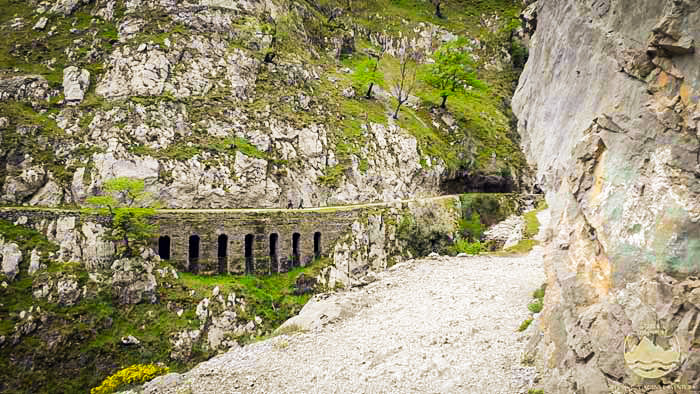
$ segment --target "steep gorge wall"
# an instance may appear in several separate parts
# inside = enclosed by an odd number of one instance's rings
[[[230,208],[253,207],[322,206],[372,201],[385,201],[441,194],[443,182],[456,180],[461,187],[448,190],[457,193],[486,189],[478,183],[506,185],[505,192],[527,187],[527,168],[512,136],[509,109],[500,100],[510,95],[516,75],[509,52],[509,25],[519,6],[508,0],[500,0],[463,9],[452,6],[450,20],[432,17],[432,5],[373,0],[368,2],[273,0],[126,1],[120,0],[31,2],[10,1],[0,9],[0,31],[6,39],[0,46],[0,205],[80,206],[110,178],[124,176],[144,179],[147,190],[169,208]],[[453,109],[437,109],[435,91],[421,84],[397,120],[392,118],[391,83],[398,70],[397,51],[408,48],[426,58],[442,44],[460,37],[469,38],[469,49],[484,60],[483,77],[493,88],[450,99]],[[375,99],[365,99],[353,80],[353,67],[384,44],[387,50],[381,68],[388,77],[375,87]]]
[[[700,40],[700,2],[696,0],[587,0],[540,0],[537,5],[537,28],[530,45],[530,56],[512,101],[527,158],[536,169],[537,181],[545,191],[553,220],[545,264],[549,285],[539,326],[543,334],[534,338],[531,347],[545,373],[545,392],[599,393],[617,389],[643,390],[639,386],[644,383],[700,385],[700,282],[695,278],[700,271],[700,104],[700,54],[695,47]],[[663,378],[644,380],[624,364],[625,339],[641,338],[653,326],[678,339],[682,362]]]

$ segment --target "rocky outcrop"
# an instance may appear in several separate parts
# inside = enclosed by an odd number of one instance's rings
[[[2,260],[2,272],[11,282],[19,272],[19,264],[22,259],[22,253],[17,244],[12,242],[6,243],[0,236],[0,257]]]
[[[485,242],[492,241],[496,249],[507,249],[517,244],[524,236],[525,222],[522,216],[512,215],[505,220],[491,227],[483,233]]]
[[[50,303],[55,303],[61,306],[73,306],[84,296],[85,287],[81,286],[77,275],[69,273],[41,273],[33,280],[32,291],[34,299],[40,299],[45,300]]]
[[[332,256],[333,265],[322,270],[319,276],[319,285],[331,289],[337,286],[350,286],[366,284],[368,280],[367,276],[384,270],[390,266],[407,258],[417,257],[409,252],[418,243],[426,244],[430,249],[445,252],[440,240],[455,239],[457,230],[456,224],[463,213],[459,198],[446,197],[440,200],[413,201],[405,205],[397,204],[389,208],[383,213],[369,214],[351,224],[349,233],[334,245]],[[411,233],[409,227],[417,231]]]
[[[90,81],[90,75],[89,71],[82,69],[82,70],[74,66],[64,68],[63,79],[63,86],[65,99],[68,104],[76,105],[83,100],[85,93],[89,87]]]
[[[678,351],[685,361],[656,382],[666,386],[676,383],[700,386],[698,332],[696,321],[700,318],[700,308],[693,302],[696,282],[691,277],[700,273],[700,160],[698,65],[700,55],[693,49],[699,37],[700,5],[696,0],[638,1],[631,8],[629,3],[605,0],[587,1],[539,1],[536,9],[537,29],[532,39],[529,58],[513,100],[524,148],[531,164],[537,168],[537,182],[545,190],[554,221],[545,262],[548,284],[541,323],[542,339],[536,338],[541,367],[546,369],[545,392],[601,392],[636,389],[645,382],[639,374],[625,366],[625,339],[649,336],[648,327],[658,327],[679,341]]]
[[[59,93],[51,89],[47,80],[41,76],[33,75],[28,76],[15,76],[6,78],[0,77],[0,101],[14,100],[21,101],[32,101],[47,100]]]
[[[111,267],[112,277],[110,282],[113,295],[120,305],[135,304],[143,302],[153,303],[157,302],[157,289],[158,283],[153,273],[154,265],[153,261],[137,259],[121,259],[115,261]]]
[[[6,169],[18,175],[7,177],[3,185],[0,200],[8,202],[22,202],[33,195],[37,194],[45,183],[46,175],[46,170],[40,165],[34,164],[32,158],[28,158],[15,165],[8,163]],[[37,196],[36,199],[41,200],[42,198]]]

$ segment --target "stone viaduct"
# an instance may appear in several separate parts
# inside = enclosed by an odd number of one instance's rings
[[[162,258],[169,261],[180,270],[204,274],[227,273],[240,274],[244,273],[261,274],[284,272],[296,266],[306,265],[315,258],[329,257],[337,240],[350,232],[351,225],[369,211],[391,206],[402,207],[402,202],[392,203],[380,203],[352,206],[284,210],[280,209],[160,209],[152,220],[157,224],[158,236],[152,240],[153,250]],[[107,225],[110,219],[73,209],[18,207],[0,207],[0,218],[38,229],[52,239],[61,238],[57,235],[62,221],[74,223],[72,239],[78,239],[86,223]],[[79,249],[95,248],[94,244],[76,241]],[[108,263],[110,256],[102,256],[97,259]]]
[[[264,274],[287,271],[293,267],[306,265],[315,258],[327,256],[333,244],[348,231],[351,224],[361,216],[362,208],[326,208],[302,210],[181,210],[160,210],[155,219],[158,225],[160,235],[153,245],[160,257],[170,261],[180,269],[206,274],[219,273],[247,273]]]

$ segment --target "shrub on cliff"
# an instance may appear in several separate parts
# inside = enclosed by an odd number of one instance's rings
[[[155,214],[155,207],[148,203],[149,195],[145,190],[143,180],[120,177],[105,181],[103,188],[105,195],[89,197],[86,201],[95,207],[87,211],[111,217],[111,223],[104,235],[104,239],[118,242],[117,255],[125,257],[132,257],[138,246],[144,245],[155,235],[156,229],[154,225],[149,223],[149,219]]]
[[[138,364],[123,369],[105,379],[100,386],[91,389],[89,394],[107,394],[115,392],[117,388],[127,385],[133,385],[145,383],[160,375],[168,373],[169,369],[167,368],[152,364]]]

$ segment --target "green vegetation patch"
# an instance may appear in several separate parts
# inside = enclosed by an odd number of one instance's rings
[[[17,70],[21,73],[43,75],[55,88],[62,84],[64,68],[70,65],[81,67],[95,63],[87,55],[93,49],[109,50],[116,39],[116,26],[90,14],[89,6],[81,6],[68,17],[58,13],[35,14],[36,6],[21,0],[4,0],[0,8],[0,23],[2,27],[3,39],[0,43],[0,69],[9,70]],[[48,18],[47,27],[43,30],[37,31],[32,28],[42,16]],[[65,50],[69,47],[75,47],[74,58],[70,59]],[[21,23],[9,26],[15,18],[21,18]],[[93,40],[92,32],[96,33],[97,40]],[[55,27],[52,33],[47,33]]]
[[[33,229],[23,226],[16,225],[11,222],[4,219],[0,219],[0,236],[7,242],[12,242],[17,243],[21,251],[25,255],[35,249],[36,249],[43,254],[47,254],[51,252],[56,252],[59,248],[57,245],[51,242],[41,233]]]
[[[533,313],[538,313],[542,311],[543,305],[544,297],[546,289],[546,282],[538,289],[533,292],[533,301],[528,304],[528,309]]]
[[[501,221],[513,214],[517,213],[518,207],[517,196],[514,194],[499,194],[469,193],[460,195],[460,202],[462,213],[461,217],[458,223],[460,237],[471,242],[479,241],[483,233],[488,227]]]
[[[342,177],[346,168],[344,165],[339,163],[335,165],[324,168],[324,175],[319,176],[318,181],[323,185],[330,187],[338,187],[342,181]]]
[[[243,297],[246,301],[246,309],[237,311],[239,317],[248,320],[253,320],[255,316],[261,317],[263,321],[260,335],[268,335],[277,327],[291,317],[297,314],[313,294],[295,294],[296,279],[302,274],[313,277],[317,275],[321,269],[329,265],[331,261],[325,258],[316,260],[310,265],[305,267],[298,267],[286,273],[264,276],[242,275],[228,275],[202,276],[190,273],[179,273],[182,283],[188,288],[194,289],[199,295],[208,296],[217,285],[223,293],[235,293],[237,297]],[[250,336],[241,340],[246,341],[254,340],[256,336]]]
[[[535,240],[529,239],[525,239],[520,241],[515,245],[504,250],[502,254],[505,255],[522,254],[526,254],[530,252],[534,247],[540,243]]]
[[[214,155],[234,156],[237,150],[247,156],[260,159],[269,160],[270,156],[265,152],[260,151],[257,147],[244,138],[240,137],[216,137],[201,134],[187,137],[174,142],[164,149],[153,149],[143,145],[134,145],[130,147],[132,153],[143,156],[149,156],[162,159],[170,159],[184,161],[205,152],[208,152]]]
[[[535,299],[537,300],[531,302],[528,306],[528,310],[529,310],[533,313],[540,313],[543,307],[543,301],[539,299]]]
[[[476,255],[486,251],[488,249],[482,243],[477,241],[475,242],[470,242],[464,239],[460,239],[455,242],[454,248],[456,253],[465,253],[471,255]]]
[[[518,332],[522,332],[526,330],[534,320],[532,317],[529,317],[521,323],[521,325],[517,328]]]

